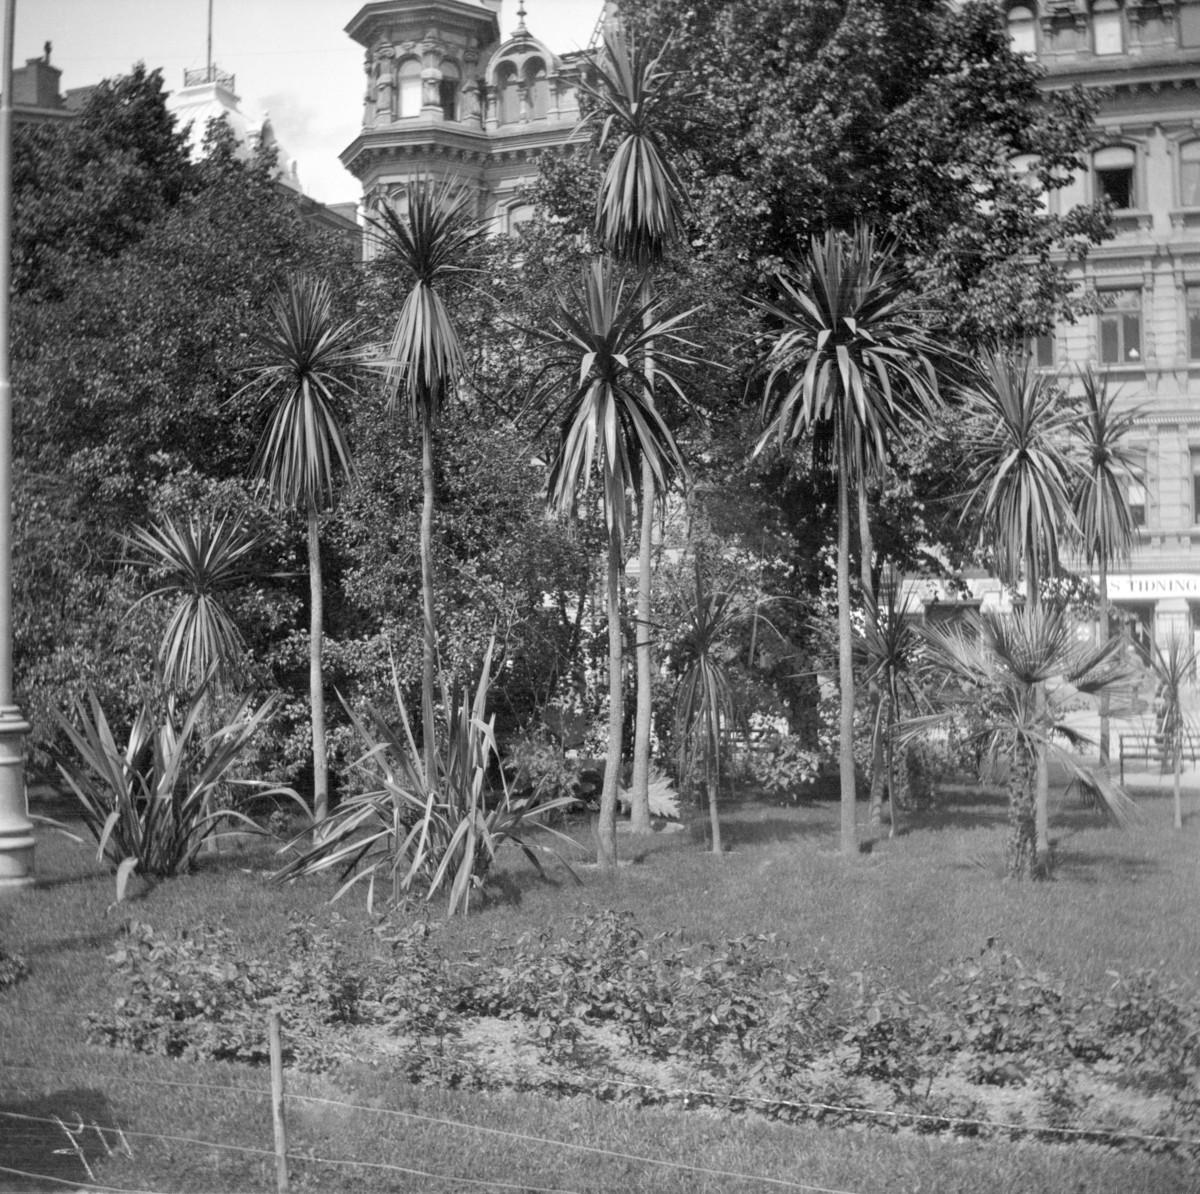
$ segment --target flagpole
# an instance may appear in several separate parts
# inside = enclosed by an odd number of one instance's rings
[[[28,816],[24,769],[24,739],[30,728],[13,699],[12,640],[12,398],[10,352],[12,173],[12,136],[13,114],[12,83],[16,0],[3,0],[3,34],[0,67],[0,893],[27,887],[34,882],[34,828]]]

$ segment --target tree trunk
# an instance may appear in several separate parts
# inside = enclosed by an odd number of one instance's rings
[[[317,510],[310,507],[308,514],[308,553],[310,588],[310,699],[313,763],[313,798],[314,822],[319,827],[328,816],[328,783],[323,685],[322,651],[323,641],[323,596]]]
[[[432,529],[434,502],[434,485],[432,431],[430,420],[425,417],[422,421],[422,464],[423,498],[420,538],[424,634],[422,664],[422,737],[426,782],[432,788],[437,782],[437,760],[434,712],[434,691],[436,664],[436,633],[432,549]]]
[[[1099,621],[1097,637],[1097,644],[1102,647],[1109,639],[1109,606],[1107,588],[1107,562],[1102,551],[1098,560],[1099,572]],[[1099,761],[1101,768],[1106,768],[1110,758],[1110,720],[1109,715],[1110,697],[1106,688],[1100,693]]]
[[[620,590],[623,554],[620,539],[615,535],[609,536],[608,584],[609,690],[610,701],[607,751],[597,830],[597,863],[603,869],[615,869],[617,865],[616,838],[616,821],[622,750],[622,648],[620,606]]]
[[[884,699],[882,688],[876,677],[868,681],[868,705],[872,735],[872,752],[868,809],[869,832],[872,838],[879,837],[882,824],[882,797],[885,781],[884,721],[882,704]],[[866,486],[865,481],[858,489],[858,509],[860,548],[860,576],[862,589],[868,610],[878,616],[873,575],[873,538],[870,526]]]
[[[1178,830],[1183,828],[1181,794],[1182,742],[1177,740],[1173,753],[1173,827]],[[1184,731],[1182,725],[1176,732],[1181,738]]]
[[[1006,845],[1006,873],[1008,878],[1017,879],[1034,874],[1036,839],[1034,782],[1037,765],[1025,752],[1018,749],[1011,760],[1009,783],[1009,833]]]
[[[1045,743],[1037,746],[1035,762],[1035,806],[1036,846],[1033,869],[1037,875],[1048,875],[1050,870],[1050,851],[1048,805],[1048,765]],[[1040,606],[1040,587],[1035,564],[1030,562],[1028,566],[1028,600],[1031,613],[1036,613]],[[1037,683],[1034,689],[1035,717],[1038,724],[1044,727],[1047,703],[1044,683]]]
[[[633,766],[630,794],[631,810],[631,832],[647,834],[651,830],[648,795],[653,703],[653,665],[651,635],[652,533],[655,508],[655,486],[653,473],[647,461],[643,458],[641,485],[641,516],[636,627],[637,693]]]
[[[854,723],[854,683],[852,657],[852,630],[850,600],[849,560],[850,532],[848,478],[844,460],[839,462],[838,487],[839,521],[838,528],[837,584],[838,598],[840,700],[841,704],[839,758],[841,803],[840,844],[843,854],[856,854],[858,850],[856,822],[856,792],[853,743]]]
[[[717,855],[721,855],[723,851],[718,809],[719,787],[719,771],[714,781],[712,777],[706,780],[712,842],[712,852]]]

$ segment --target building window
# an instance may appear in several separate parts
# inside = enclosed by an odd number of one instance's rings
[[[1097,197],[1106,199],[1118,210],[1134,208],[1134,176],[1135,154],[1133,148],[1126,146],[1109,146],[1096,152],[1093,159],[1096,182]]]
[[[1026,343],[1026,351],[1035,366],[1039,369],[1045,369],[1054,368],[1056,363],[1055,354],[1055,339],[1052,332],[1030,337]]]
[[[1193,5],[1181,5],[1176,12],[1176,19],[1179,24],[1181,44],[1185,47],[1195,47],[1200,46],[1200,8]]]
[[[1035,57],[1037,52],[1036,25],[1033,11],[1027,6],[1015,6],[1008,11],[1007,17],[1010,46],[1013,53],[1026,57]]]
[[[1180,202],[1183,207],[1200,207],[1200,141],[1187,141],[1180,146]]]
[[[1188,359],[1194,361],[1200,361],[1200,285],[1188,285],[1186,289],[1186,303],[1188,332],[1187,336],[1188,350]]]
[[[496,76],[499,95],[499,124],[510,124],[519,122],[521,115],[520,93],[516,67],[510,62],[505,62],[499,68]]]
[[[1123,22],[1123,14],[1115,0],[1095,0],[1092,11],[1093,51],[1097,56],[1108,55],[1118,55],[1124,53]]]
[[[1192,488],[1193,523],[1200,526],[1200,449],[1192,448],[1190,455]]]
[[[459,77],[457,69],[452,63],[444,62],[441,68],[442,77],[438,85],[439,101],[444,121],[454,122],[458,120]]]
[[[401,118],[419,117],[422,107],[422,69],[418,60],[410,58],[405,60],[399,67],[399,114]]]
[[[525,81],[529,98],[530,119],[546,119],[549,109],[549,85],[545,66],[540,59],[533,59],[525,65]]]
[[[1141,343],[1141,291],[1136,289],[1109,291],[1101,297],[1106,300],[1106,307],[1099,316],[1100,348],[1100,359],[1102,364],[1130,364],[1140,362],[1142,358]]]
[[[1126,496],[1132,524],[1134,528],[1140,529],[1146,527],[1146,493],[1144,484],[1138,481],[1131,480],[1127,485]]]

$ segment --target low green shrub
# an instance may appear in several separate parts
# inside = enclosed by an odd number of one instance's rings
[[[205,927],[164,937],[147,924],[131,920],[116,950],[109,956],[120,992],[110,1014],[89,1016],[89,1040],[133,1051],[196,1060],[226,1060],[261,1065],[269,1060],[267,1018],[272,1009],[286,1010],[285,1061],[319,1069],[332,1059],[329,1029],[377,1016],[373,982],[347,965],[333,936],[298,921],[288,930],[285,961],[250,957],[224,926]]]
[[[768,742],[751,753],[749,761],[753,778],[762,789],[775,798],[796,800],[816,783],[820,772],[820,753],[802,746],[799,737],[775,734]]]

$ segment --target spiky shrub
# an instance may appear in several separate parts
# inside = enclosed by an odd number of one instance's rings
[[[123,897],[130,876],[167,877],[189,870],[202,845],[226,823],[241,823],[255,831],[258,827],[246,815],[230,808],[211,808],[217,789],[237,785],[278,794],[283,792],[252,781],[230,779],[230,774],[255,735],[273,715],[277,700],[269,698],[255,709],[250,698],[243,699],[225,723],[206,735],[201,728],[201,715],[207,711],[205,684],[185,703],[144,697],[121,746],[94,691],[76,704],[73,717],[59,719],[70,748],[57,753],[56,765],[78,802],[85,825],[97,843],[97,857],[116,869],[118,899]]]
[[[1101,771],[1085,768],[1074,750],[1063,750],[1060,742],[1078,748],[1085,740],[1063,720],[1074,694],[1096,695],[1124,681],[1127,674],[1116,661],[1120,643],[1113,639],[1096,647],[1078,642],[1072,622],[1061,609],[1044,607],[1013,614],[986,613],[978,619],[951,628],[927,627],[921,632],[945,681],[935,698],[947,710],[972,705],[976,714],[975,729],[985,762],[1002,764],[1008,775],[1010,832],[1005,855],[1009,877],[1040,874],[1036,845],[1035,800],[1037,758],[1043,752],[1060,764],[1067,774],[1097,795],[1102,807],[1121,823],[1130,819],[1136,810],[1128,796]],[[913,717],[907,725],[911,735],[938,719]]]
[[[574,840],[541,824],[544,818],[573,802],[570,794],[546,801],[512,795],[501,768],[491,766],[498,759],[493,716],[486,716],[492,652],[489,646],[474,697],[465,691],[456,704],[443,680],[442,697],[449,721],[433,752],[434,771],[426,771],[426,753],[413,732],[397,676],[393,670],[396,722],[370,705],[364,717],[348,711],[356,733],[365,750],[355,765],[367,783],[366,790],[344,799],[322,827],[317,841],[275,873],[279,882],[333,870],[339,872],[340,885],[335,899],[359,883],[366,883],[368,907],[374,907],[377,887],[382,881],[393,903],[414,892],[430,900],[444,890],[448,892],[448,913],[468,912],[471,896],[482,889],[501,845],[513,842],[541,873],[541,855],[555,852],[534,836],[535,832],[574,846]],[[490,776],[499,777],[500,791],[491,790]]]

